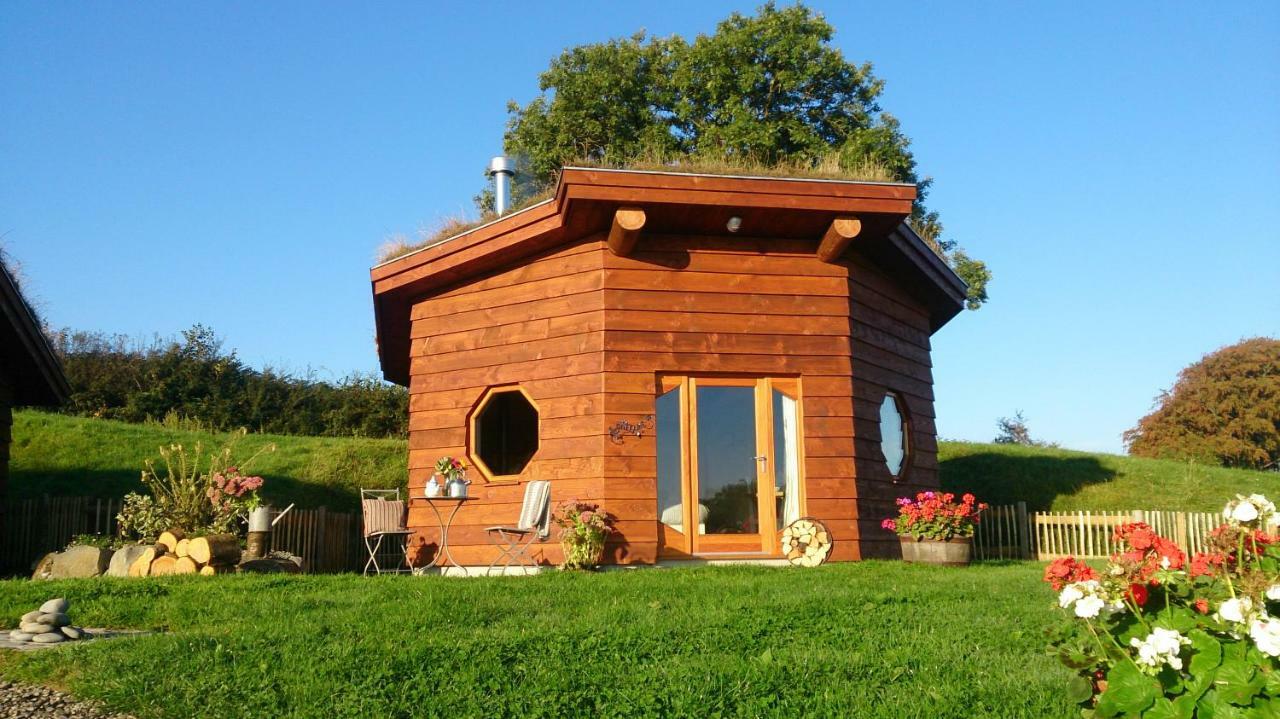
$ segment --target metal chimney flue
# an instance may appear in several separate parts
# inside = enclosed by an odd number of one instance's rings
[[[511,159],[504,156],[496,156],[490,162],[486,173],[494,177],[495,191],[495,213],[500,216],[507,212],[510,202],[510,184],[515,170],[514,163]]]

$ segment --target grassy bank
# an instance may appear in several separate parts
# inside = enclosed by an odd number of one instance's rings
[[[1257,492],[1280,497],[1280,473],[1264,473],[1121,456],[1005,445],[944,442],[939,446],[943,487],[973,492],[995,505],[1026,501],[1032,510],[1113,509],[1218,510],[1232,494]],[[139,471],[145,458],[158,456],[157,447],[171,443],[217,445],[226,438],[208,433],[176,430],[158,425],[141,425],[20,410],[15,416],[10,496],[37,496],[44,493],[117,497],[138,486]],[[262,456],[253,470],[267,477],[266,494],[273,503],[354,508],[359,487],[402,487],[406,477],[407,447],[404,441],[251,435],[239,445],[246,456],[265,444],[275,444],[278,451]]]
[[[0,621],[9,621],[53,595],[69,596],[76,621],[85,625],[165,629],[166,634],[65,647],[38,653],[0,655],[0,673],[11,679],[57,684],[143,718],[154,717],[426,717],[700,716],[1076,717],[1063,693],[1068,673],[1043,653],[1042,631],[1058,615],[1033,563],[958,570],[866,561],[805,570],[735,567],[622,571],[594,575],[553,573],[530,578],[458,579],[357,576],[180,578],[48,583],[0,582]]]
[[[1228,469],[1171,461],[1054,449],[991,444],[944,442],[939,446],[943,487],[972,491],[991,504],[1006,504],[1025,500],[1031,510],[1102,510],[1153,509],[1195,511],[1220,511],[1227,500],[1235,494],[1260,492],[1274,498],[1280,497],[1280,473]]]
[[[140,487],[139,478],[145,459],[159,459],[158,447],[175,443],[190,447],[200,442],[207,450],[223,446],[229,436],[205,432],[177,430],[158,425],[126,423],[24,410],[14,414],[13,440],[9,497],[25,497],[43,494],[118,497]],[[275,444],[276,451],[260,455],[249,471],[265,477],[264,494],[268,500],[277,504],[296,502],[301,506],[357,507],[359,487],[393,487],[405,484],[407,455],[405,442],[399,440],[250,435],[238,442],[236,457],[247,457],[266,445]]]

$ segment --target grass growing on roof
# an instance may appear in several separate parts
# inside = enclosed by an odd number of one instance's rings
[[[0,618],[15,617],[51,595],[66,595],[79,624],[165,628],[165,634],[0,657],[0,675],[22,681],[54,683],[140,717],[408,717],[723,716],[1078,717],[1064,693],[1069,673],[1043,652],[1042,630],[1058,619],[1051,595],[1041,584],[1039,564],[983,565],[960,570],[882,562],[822,566],[815,570],[721,567],[540,575],[528,578],[459,579],[359,576],[178,578],[49,582],[0,581]]]
[[[836,150],[811,161],[795,158],[770,162],[752,157],[727,157],[717,154],[697,155],[667,154],[652,149],[634,157],[614,158],[607,155],[580,158],[564,165],[571,167],[670,172],[670,173],[876,182],[897,182],[888,168],[870,158],[843,159]],[[376,255],[379,264],[401,257],[449,238],[467,232],[500,218],[490,210],[475,218],[459,215],[443,217],[432,229],[419,231],[414,239],[403,236],[393,237],[381,246]],[[550,198],[554,193],[557,182],[551,182],[509,210],[508,214],[522,210]]]

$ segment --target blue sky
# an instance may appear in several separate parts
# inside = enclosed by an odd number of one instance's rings
[[[413,4],[229,3],[6,3],[0,6],[0,239],[23,266],[32,293],[51,324],[135,335],[173,334],[197,321],[213,326],[249,362],[337,376],[376,368],[368,269],[382,241],[470,209],[487,160],[499,150],[507,100],[527,101],[536,93],[536,75],[561,48],[647,30],[659,35],[708,33],[730,10],[752,11],[754,4],[721,2]],[[1216,347],[1255,335],[1280,336],[1280,3],[813,3],[837,28],[835,43],[854,61],[870,60],[888,84],[881,104],[902,120],[924,172],[937,180],[929,204],[941,212],[948,232],[995,271],[989,306],[960,316],[934,337],[938,427],[947,438],[990,440],[997,417],[1024,410],[1034,434],[1079,449],[1121,451],[1120,437],[1185,365]]]

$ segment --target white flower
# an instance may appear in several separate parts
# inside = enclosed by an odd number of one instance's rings
[[[1273,601],[1280,601],[1280,584],[1271,585],[1265,592],[1266,599]]]
[[[1262,615],[1253,620],[1250,624],[1249,634],[1260,651],[1272,657],[1280,656],[1280,620]]]
[[[1190,644],[1190,640],[1184,637],[1178,631],[1155,627],[1145,640],[1140,640],[1135,637],[1130,640],[1130,645],[1137,649],[1138,658],[1136,662],[1155,673],[1162,664],[1166,664],[1176,670],[1181,670],[1184,665],[1179,655],[1182,647]]]
[[[1227,520],[1241,524],[1264,523],[1276,512],[1276,505],[1260,494],[1254,494],[1247,497],[1239,494],[1225,506],[1223,513]]]
[[[1069,607],[1078,600],[1085,596],[1081,588],[1082,583],[1077,582],[1065,586],[1061,592],[1059,598],[1059,606],[1064,609]]]
[[[1088,595],[1075,602],[1074,611],[1077,617],[1084,618],[1092,618],[1097,616],[1101,612],[1105,605],[1103,599],[1095,595]]]
[[[1251,522],[1258,517],[1257,507],[1250,502],[1241,502],[1236,505],[1231,514],[1230,518],[1243,523]]]
[[[1231,622],[1242,623],[1246,621],[1246,617],[1252,612],[1252,601],[1247,597],[1240,597],[1227,600],[1220,605],[1218,612],[1218,617],[1223,620]]]
[[[1171,567],[1171,560],[1166,556],[1162,558],[1160,564],[1161,568],[1167,570]]]

